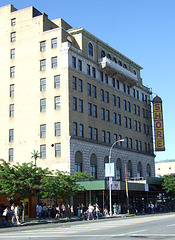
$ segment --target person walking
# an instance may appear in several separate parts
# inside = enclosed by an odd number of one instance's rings
[[[19,219],[20,211],[19,205],[16,205],[15,208],[14,212],[17,224],[18,225],[20,225]]]
[[[94,219],[93,213],[94,209],[94,207],[90,204],[92,203],[89,203],[88,212],[88,216],[87,220],[90,220],[91,217],[93,221]]]
[[[97,220],[99,220],[99,215],[100,211],[99,206],[96,202],[95,207],[95,209]]]

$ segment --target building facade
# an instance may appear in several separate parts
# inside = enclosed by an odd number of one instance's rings
[[[40,153],[40,157],[37,161],[37,166],[66,171],[73,173],[78,170],[90,172],[94,180],[105,180],[104,168],[109,159],[109,151],[113,143],[124,138],[124,142],[117,143],[112,150],[111,162],[114,162],[115,170],[115,180],[121,181],[125,180],[125,163],[127,166],[128,178],[135,179],[155,176],[151,106],[151,90],[143,84],[140,74],[142,67],[84,29],[80,28],[73,28],[61,18],[51,21],[46,14],[39,11],[33,7],[17,10],[12,4],[0,8],[0,46],[1,50],[0,67],[1,72],[0,87],[2,91],[0,97],[0,123],[0,158],[10,162],[11,164],[31,161],[31,152],[37,149]]]
[[[175,175],[175,160],[173,159],[169,159],[165,160],[157,161],[155,163],[155,173],[156,177],[158,177],[166,175]]]

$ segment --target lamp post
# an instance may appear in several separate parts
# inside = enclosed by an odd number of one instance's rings
[[[111,188],[112,180],[112,176],[109,176],[109,190],[110,204],[110,216],[112,216],[112,199]],[[122,142],[126,140],[123,139],[119,139],[121,140],[116,140],[118,141],[114,142],[110,149],[109,156],[109,166],[110,168],[111,160],[111,153],[114,146],[116,144],[119,142]]]

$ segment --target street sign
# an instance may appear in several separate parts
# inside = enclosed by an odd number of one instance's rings
[[[114,177],[114,163],[110,163],[109,165],[109,163],[105,163],[105,177]]]

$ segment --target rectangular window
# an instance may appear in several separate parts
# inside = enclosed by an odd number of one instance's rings
[[[61,136],[61,123],[60,122],[56,122],[55,125],[55,136]]]
[[[127,93],[130,94],[130,88],[127,84]]]
[[[105,109],[103,108],[101,108],[101,120],[105,120]]]
[[[93,78],[96,78],[96,70],[93,66],[92,68],[92,74]]]
[[[40,138],[46,138],[46,124],[42,124],[44,125],[40,125]]]
[[[117,116],[115,112],[113,112],[113,123],[116,124],[117,124]]]
[[[114,144],[117,140],[117,134],[114,134]],[[115,145],[114,146],[115,148]]]
[[[44,98],[45,99],[41,99],[40,102],[40,112],[45,112],[46,110],[46,99]]]
[[[42,52],[46,50],[46,41],[42,41],[41,43],[40,41],[40,51]]]
[[[92,114],[92,104],[90,103],[88,103],[88,115],[91,116]]]
[[[135,140],[135,150],[138,150],[138,140]]]
[[[103,72],[100,72],[100,79],[102,83],[104,80],[103,76]]]
[[[123,85],[123,92],[126,92],[126,86],[124,82]]]
[[[89,75],[91,75],[90,70],[90,66],[91,65],[87,64],[87,75],[91,76]]]
[[[112,85],[115,89],[115,78],[112,78]]]
[[[142,151],[142,143],[143,142],[139,141],[139,151]]]
[[[51,60],[51,66],[52,68],[56,68],[57,66],[57,57],[52,57]]]
[[[12,162],[14,159],[14,150],[15,149],[11,148],[9,150],[9,162]]]
[[[109,123],[110,119],[110,111],[106,109],[106,121],[108,121]]]
[[[142,92],[142,100],[144,103],[144,94]]]
[[[106,131],[102,130],[102,142],[106,143],[104,142],[106,142],[105,132]]]
[[[119,89],[120,89],[120,87],[119,80],[116,80],[116,88]]]
[[[12,18],[14,19],[11,19],[11,26],[17,25],[16,24],[16,18]]]
[[[130,130],[132,128],[131,123],[131,118],[128,118],[128,126]]]
[[[97,118],[97,105],[93,105],[93,114],[94,118]]]
[[[104,101],[104,91],[105,90],[101,89],[101,101]]]
[[[129,101],[127,102],[128,112],[131,112],[131,105]]]
[[[11,85],[10,86],[10,97],[14,97],[14,84],[13,84]]]
[[[134,88],[133,89],[133,95],[134,99],[136,96],[136,92]]]
[[[128,127],[128,123],[126,115],[124,118],[124,125],[126,129]]]
[[[97,97],[96,90],[96,86],[93,85],[93,97],[96,98]]]
[[[76,136],[77,136],[77,123],[75,122],[73,122],[73,135]]]
[[[139,99],[139,91],[138,90],[136,91],[137,99]]]
[[[77,87],[77,80],[75,76],[73,76],[72,79],[72,85],[73,89],[75,89],[76,91]]]
[[[117,96],[113,95],[113,106],[116,106],[116,97]]]
[[[127,103],[125,99],[124,102],[124,110],[127,110]]]
[[[120,108],[120,97],[117,97],[117,107]]]
[[[40,91],[45,91],[46,89],[46,78],[42,78],[41,80],[40,78]]]
[[[118,114],[118,125],[121,125],[121,116],[122,115]]]
[[[55,157],[60,157],[61,155],[61,143],[55,143]]]
[[[10,77],[13,78],[15,77],[15,66],[11,66],[13,67],[10,67]]]
[[[77,98],[73,97],[73,110],[76,111],[77,111]]]
[[[80,137],[84,137],[84,128],[83,124],[80,124],[79,128],[80,132]]]
[[[92,127],[89,126],[88,129],[88,133],[89,139],[92,139]]]
[[[10,52],[10,57],[11,59],[15,59],[15,49],[11,49]]]
[[[90,96],[91,96],[91,84],[89,83],[87,83],[87,95]]]
[[[75,68],[76,68],[76,59],[73,55],[72,57],[72,67]]]
[[[109,92],[105,91],[105,99],[106,103],[109,103]]]
[[[107,143],[110,144],[110,132],[107,132]]]
[[[14,140],[14,129],[10,129],[9,132],[9,142],[13,142]]]
[[[128,141],[128,137],[125,137],[125,147],[128,148],[129,146]]]
[[[9,117],[14,117],[14,104],[10,104],[9,109]]]
[[[51,48],[56,48],[57,46],[57,38],[53,38],[52,40],[51,38]]]
[[[134,130],[137,131],[137,122],[138,121],[134,120]]]
[[[98,141],[98,129],[96,128],[94,128],[94,140],[97,141]]]
[[[138,121],[138,131],[141,132],[141,122]]]
[[[81,71],[82,71],[82,61],[80,60],[78,60],[78,70]]]
[[[83,100],[79,99],[79,112],[82,113],[83,113]]]
[[[46,59],[42,59],[41,61],[40,59],[40,71],[42,71],[46,70]]]
[[[140,106],[137,106],[137,115],[140,116]]]
[[[83,92],[83,82],[80,78],[79,81],[79,92]]]
[[[46,158],[46,145],[44,144],[45,145],[40,145],[40,158],[42,159]]]
[[[11,42],[15,42],[16,40],[16,32],[12,32],[11,35]]]
[[[54,75],[54,88],[60,88],[60,75],[56,75],[55,77]]]
[[[129,138],[129,148],[132,149],[132,140],[133,139]]]
[[[118,141],[120,142],[118,143],[121,148],[122,146],[122,141]],[[122,138],[121,134],[120,136],[119,134],[119,140],[123,139]]]
[[[136,106],[137,105],[133,104],[133,113],[136,114]]]
[[[61,105],[60,100],[60,96],[56,96],[55,98],[54,96],[54,109],[56,110],[60,109]]]

